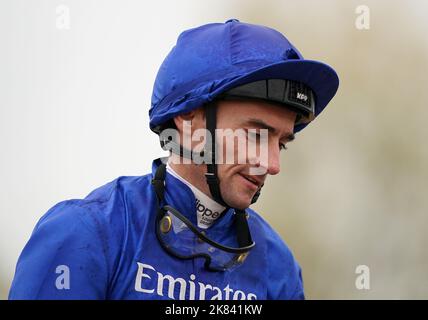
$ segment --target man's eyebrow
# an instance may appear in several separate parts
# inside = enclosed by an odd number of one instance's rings
[[[245,124],[258,127],[262,129],[267,129],[270,133],[275,134],[277,133],[277,129],[276,129],[271,126],[267,124],[263,121],[259,119],[253,119],[251,118],[247,120],[246,119]],[[284,139],[284,137],[287,141],[291,141],[295,139],[295,137],[294,133],[290,132],[289,132],[281,139]]]

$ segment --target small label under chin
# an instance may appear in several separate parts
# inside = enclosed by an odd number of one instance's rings
[[[216,210],[208,207],[197,198],[196,199],[196,203],[197,219],[198,227],[202,228],[206,228],[210,227],[221,214],[221,207],[220,210]]]

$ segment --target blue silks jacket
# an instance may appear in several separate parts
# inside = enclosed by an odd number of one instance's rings
[[[248,221],[252,237],[256,244],[242,266],[223,272],[211,272],[204,269],[204,259],[181,260],[170,255],[162,249],[155,235],[155,218],[157,211],[157,199],[151,183],[152,174],[138,177],[121,177],[93,191],[84,199],[66,200],[55,205],[38,222],[18,261],[14,278],[9,294],[9,299],[194,299],[235,299],[304,299],[303,285],[300,268],[289,249],[280,237],[261,216],[251,209],[246,209],[250,216]],[[184,183],[167,173],[165,201],[177,209],[196,225],[196,201],[193,193]],[[207,235],[216,228],[221,228],[235,238],[235,232],[230,230],[233,211],[229,211],[206,231]],[[159,159],[153,162],[153,173],[161,163]]]

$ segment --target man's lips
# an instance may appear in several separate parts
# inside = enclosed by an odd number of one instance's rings
[[[239,173],[242,177],[254,185],[258,188],[259,188],[263,185],[264,181],[264,179],[257,178],[254,176],[248,175],[241,173]]]

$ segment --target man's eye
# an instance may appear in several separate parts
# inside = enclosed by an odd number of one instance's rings
[[[248,138],[257,142],[260,141],[260,134],[256,132],[249,131],[248,134]]]

